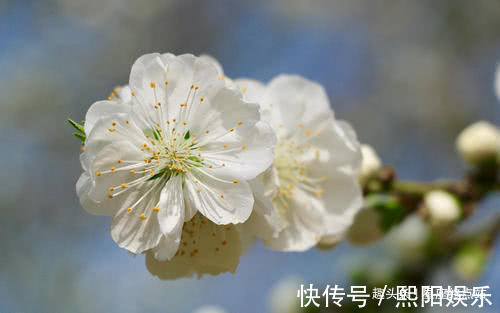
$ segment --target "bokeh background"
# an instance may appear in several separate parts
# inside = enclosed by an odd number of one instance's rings
[[[363,263],[368,267],[391,263],[390,238],[370,248],[357,248],[345,243],[329,253],[315,250],[299,254],[288,254],[269,251],[259,244],[242,258],[237,274],[164,282],[152,277],[145,269],[143,256],[132,257],[114,244],[109,234],[109,218],[90,216],[80,207],[74,187],[81,170],[79,162],[80,147],[65,119],[81,120],[91,103],[106,98],[114,86],[127,83],[132,62],[144,53],[159,52],[209,54],[221,61],[228,77],[248,77],[266,81],[281,73],[297,73],[324,84],[337,117],[350,121],[357,131],[360,139],[374,146],[385,163],[395,167],[401,178],[421,180],[461,177],[465,167],[455,152],[454,141],[460,129],[482,118],[498,125],[500,121],[500,104],[494,93],[493,82],[496,65],[500,58],[500,2],[495,0],[421,0],[417,1],[309,0],[200,1],[182,0],[0,0],[0,312],[191,312],[202,304],[220,305],[231,313],[269,312],[269,290],[280,280],[294,275],[306,283],[319,281],[348,286],[348,274],[353,264]],[[482,311],[500,312],[500,255],[496,249],[480,281],[468,285],[491,285],[494,305]],[[498,194],[483,201],[472,225],[500,211]],[[451,270],[445,267],[436,275],[438,283],[454,282]]]

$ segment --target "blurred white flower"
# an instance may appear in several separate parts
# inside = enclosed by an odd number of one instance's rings
[[[459,203],[456,198],[448,192],[440,190],[435,190],[426,194],[424,198],[424,205],[428,212],[431,222],[435,225],[445,225],[453,222],[457,220],[460,216],[461,212]]]
[[[270,309],[271,313],[296,313],[301,312],[300,305],[297,295],[297,291],[298,291],[300,287],[301,281],[298,277],[292,276],[280,281],[273,286],[271,290],[269,295],[269,299]]]
[[[111,216],[111,235],[118,245],[134,253],[141,253],[153,248],[154,257],[160,260],[170,260],[175,256],[189,259],[213,256],[214,262],[220,262],[218,255],[223,250],[228,250],[238,257],[241,252],[239,238],[231,226],[221,227],[216,225],[236,224],[246,221],[252,210],[254,200],[248,182],[269,167],[273,159],[274,133],[266,123],[261,122],[258,105],[244,102],[240,92],[226,88],[213,64],[191,55],[149,54],[139,58],[132,67],[129,86],[131,93],[130,99],[117,90],[110,100],[94,103],[86,116],[85,130],[87,137],[81,159],[84,171],[77,184],[77,192],[84,207],[92,214]],[[201,244],[211,249],[210,253],[201,250]],[[119,99],[114,98],[118,92]]]
[[[463,159],[469,163],[476,164],[486,161],[495,160],[498,156],[500,152],[500,131],[496,126],[484,121],[480,121],[470,125],[461,132],[458,137],[456,143],[457,149]]]
[[[234,81],[242,90],[245,100],[260,103],[263,121],[268,121],[279,137],[278,144],[274,147],[275,155],[273,166],[251,183],[256,201],[254,212],[248,223],[250,230],[264,240],[264,244],[273,249],[285,251],[303,251],[316,245],[323,236],[333,236],[342,234],[351,224],[354,216],[362,204],[362,196],[358,179],[361,156],[360,147],[354,131],[347,122],[336,120],[324,89],[318,84],[298,76],[281,75],[271,81],[267,86],[255,81],[239,79]]]
[[[366,144],[362,144],[361,147],[362,156],[363,158],[360,173],[360,178],[362,182],[365,181],[377,172],[381,167],[381,161],[375,150],[371,146]]]
[[[192,313],[226,313],[226,311],[220,307],[218,306],[207,305],[199,308],[195,311]]]
[[[390,231],[387,237],[388,241],[387,242],[394,253],[407,262],[416,263],[420,262],[423,256],[422,251],[430,233],[428,227],[422,219],[417,215],[413,215],[408,217],[399,225]]]

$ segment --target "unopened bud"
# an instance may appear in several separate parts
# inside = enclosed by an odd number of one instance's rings
[[[381,167],[381,161],[375,150],[369,145],[363,144],[361,147],[362,156],[363,158],[360,173],[360,180],[363,182],[375,174]]]
[[[444,225],[452,223],[458,220],[461,214],[460,205],[458,201],[454,196],[449,193],[445,191],[439,190],[435,190],[426,194],[424,198],[424,206],[427,210],[430,218],[431,223],[434,225]]]
[[[500,152],[500,132],[496,126],[484,121],[480,121],[473,124],[464,129],[457,138],[456,145],[458,151],[463,159],[472,164],[479,164],[490,161],[496,161]]]

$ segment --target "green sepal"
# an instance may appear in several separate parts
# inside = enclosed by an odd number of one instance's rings
[[[85,135],[85,131],[83,125],[79,124],[71,119],[67,119],[68,123],[72,126],[78,131],[82,134]]]
[[[396,197],[384,194],[374,194],[366,197],[365,199],[367,206],[371,207],[376,210],[380,217],[380,226],[383,231],[387,233],[392,227],[402,222],[405,216],[405,212],[404,208]]]
[[[77,138],[81,140],[82,146],[85,142],[86,138],[85,134],[79,133],[75,133],[77,132],[73,133],[73,135]]]

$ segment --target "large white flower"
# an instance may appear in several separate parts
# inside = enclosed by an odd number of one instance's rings
[[[236,263],[242,250],[239,235],[234,225],[246,221],[251,213],[254,201],[248,182],[270,166],[273,158],[274,133],[268,125],[260,121],[258,105],[242,101],[241,92],[226,87],[213,63],[191,55],[149,54],[139,58],[132,67],[129,86],[116,90],[107,101],[100,101],[91,106],[86,117],[85,129],[87,137],[81,159],[84,171],[77,184],[77,192],[84,207],[92,214],[111,216],[111,235],[117,244],[133,253],[145,252],[157,259],[175,261],[174,257],[213,258],[204,264],[216,266],[221,258],[218,254],[228,253]],[[232,265],[219,270],[232,270]],[[195,268],[191,272],[204,272]],[[212,267],[208,272],[216,272]]]
[[[248,224],[252,232],[263,239],[265,244],[274,249],[286,251],[302,251],[315,246],[323,236],[341,235],[351,224],[354,216],[362,205],[362,196],[358,180],[361,157],[360,147],[354,131],[347,122],[336,120],[324,89],[318,84],[297,76],[281,75],[274,79],[266,86],[258,82],[249,80],[236,80],[235,82],[242,90],[245,100],[260,103],[263,119],[268,122],[278,135],[278,143],[274,146],[275,158],[272,166],[251,183],[255,196],[256,206]]]

